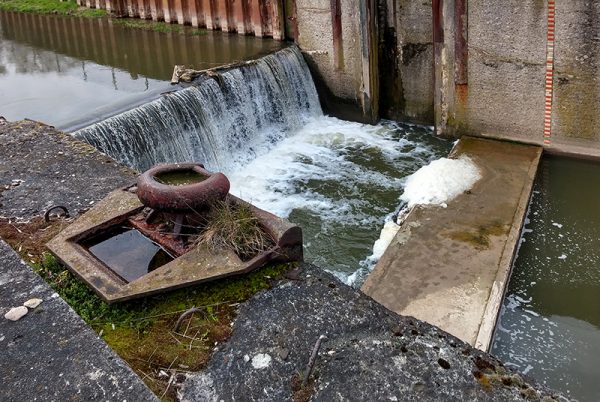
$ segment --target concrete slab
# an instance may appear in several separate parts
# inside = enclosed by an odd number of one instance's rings
[[[505,288],[510,274],[514,252],[518,242],[535,175],[542,151],[540,147],[463,136],[451,156],[467,155],[478,165],[482,176],[471,191],[459,196],[448,204],[447,208],[418,206],[411,211],[398,233],[361,289],[368,295],[393,311],[403,315],[410,315],[435,325],[482,350],[488,350]]]
[[[0,240],[0,351],[1,356],[0,375],[3,384],[0,390],[0,400],[7,401],[151,401],[158,400],[139,378],[57,294],[26,264],[20,258],[7,244]],[[42,303],[18,321],[5,320],[4,315],[10,308],[20,306],[30,298],[41,298]]]

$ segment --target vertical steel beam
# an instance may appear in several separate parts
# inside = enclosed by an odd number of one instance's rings
[[[339,70],[343,70],[344,66],[343,41],[342,30],[342,11],[341,7],[340,0],[330,0],[331,18],[332,22],[333,44],[333,56],[335,69]]]
[[[468,83],[468,4],[468,0],[455,0],[454,22],[455,26],[455,72],[454,76],[455,84],[460,85],[464,85]]]

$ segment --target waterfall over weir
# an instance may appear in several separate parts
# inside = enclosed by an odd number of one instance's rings
[[[205,78],[199,83],[182,90],[167,94],[158,99],[75,132],[75,136],[125,164],[142,171],[158,163],[194,161],[202,163],[210,170],[229,172],[266,152],[276,143],[302,126],[309,118],[322,115],[317,93],[309,71],[297,47],[290,47],[264,57],[253,63],[224,72],[213,78]]]

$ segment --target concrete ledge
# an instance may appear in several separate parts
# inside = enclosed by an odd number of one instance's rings
[[[470,192],[461,195],[444,207],[417,207],[413,209],[390,245],[362,288],[365,293],[395,312],[416,317],[439,327],[464,341],[484,350],[488,349],[506,284],[510,275],[514,251],[517,246],[535,175],[542,151],[540,147],[468,137],[463,137],[453,152],[453,157],[467,155],[479,166],[482,177]]]
[[[0,240],[0,348],[2,355],[0,366],[0,377],[3,383],[0,399],[4,401],[31,401],[36,400],[53,401],[153,401],[158,400],[141,380],[97,335],[40,277],[31,270],[7,244]],[[14,322],[4,319],[4,314],[12,307],[20,306],[27,300],[34,297],[43,299],[42,303],[18,321]]]

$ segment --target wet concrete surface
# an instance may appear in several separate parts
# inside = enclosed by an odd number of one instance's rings
[[[411,211],[398,233],[363,286],[364,292],[393,311],[405,315],[410,315],[438,326],[468,343],[484,350],[488,348],[510,271],[514,251],[518,241],[541,152],[539,147],[496,141],[463,137],[453,152],[453,156],[467,155],[477,164],[482,177],[472,189],[448,203],[447,207],[417,207]]]

